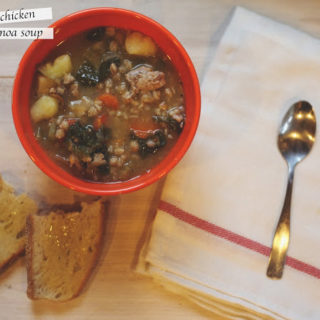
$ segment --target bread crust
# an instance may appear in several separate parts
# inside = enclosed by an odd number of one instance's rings
[[[26,257],[27,279],[28,286],[27,289],[27,295],[30,299],[35,300],[40,300],[40,299],[53,301],[58,302],[65,302],[75,298],[80,294],[85,286],[98,262],[102,249],[104,240],[105,232],[106,215],[105,211],[106,207],[104,203],[101,202],[101,205],[99,215],[100,222],[99,223],[99,237],[98,242],[92,263],[88,269],[86,274],[84,275],[80,285],[77,291],[68,299],[51,299],[44,297],[39,297],[35,295],[35,287],[33,270],[32,266],[33,262],[33,245],[34,223],[34,215],[27,216],[26,229],[27,236],[26,247]]]
[[[28,215],[26,221],[26,243],[25,250],[26,260],[27,280],[27,295],[30,299],[34,299],[34,283],[32,279],[33,279],[32,260],[33,250],[32,243],[34,230],[33,226],[34,218],[33,220],[33,215]]]
[[[25,251],[24,247],[23,247],[18,251],[17,251],[11,255],[8,259],[1,262],[0,267],[0,273],[2,273],[6,270],[19,258],[24,255]]]

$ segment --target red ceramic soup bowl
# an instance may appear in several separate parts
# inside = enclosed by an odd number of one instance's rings
[[[197,129],[200,113],[200,91],[198,79],[193,65],[186,51],[176,38],[166,29],[162,25],[147,17],[138,13],[126,10],[114,8],[93,8],[74,13],[59,20],[51,25],[54,29],[54,40],[35,40],[26,51],[19,65],[13,88],[12,106],[13,118],[17,133],[24,148],[30,157],[39,168],[50,177],[59,183],[76,191],[98,195],[110,195],[134,191],[149,185],[164,177],[182,158],[191,144]],[[121,182],[107,183],[90,182],[73,176],[57,165],[47,154],[38,143],[34,135],[30,115],[30,95],[34,75],[37,67],[56,46],[61,42],[76,34],[100,26],[114,26],[120,28],[138,31],[151,37],[172,61],[181,78],[185,96],[185,107],[186,117],[185,126],[176,143],[166,157],[157,165],[148,172],[130,180]]]

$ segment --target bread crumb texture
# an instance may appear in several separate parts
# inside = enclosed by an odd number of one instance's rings
[[[30,214],[35,214],[37,210],[37,206],[35,202],[26,195],[24,194],[17,196],[14,193],[14,189],[3,181],[2,177],[0,175],[0,271],[3,270],[20,255],[24,252],[25,244],[25,233],[26,217]]]
[[[99,201],[91,203],[81,203],[82,208],[80,212],[72,212],[66,213],[59,210],[50,213],[46,215],[33,215],[28,217],[27,222],[27,242],[26,251],[28,278],[28,296],[32,299],[45,299],[59,301],[65,301],[77,296],[88,279],[94,266],[98,258],[103,236],[104,222],[104,205]]]

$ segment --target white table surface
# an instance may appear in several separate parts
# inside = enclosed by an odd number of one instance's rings
[[[142,319],[176,319],[189,319],[196,320],[217,318],[182,299],[167,292],[150,280],[134,273],[133,266],[145,231],[150,224],[161,189],[161,182],[142,190],[114,198],[109,214],[104,251],[92,278],[80,297],[67,303],[59,304],[41,301],[31,302],[26,295],[26,281],[25,262],[23,258],[0,276],[0,319]],[[250,0],[161,0],[79,1],[1,0],[0,11],[10,9],[52,7],[54,20],[72,12],[91,7],[104,6],[120,7],[137,11],[149,16],[162,24],[174,34],[185,47],[194,63],[200,79],[204,76],[206,66],[210,60],[219,30],[234,6],[241,5],[258,13],[263,14],[320,37],[320,0],[314,0]],[[19,151],[19,157],[25,157],[13,130],[10,110],[11,106],[11,89],[15,73],[20,59],[30,42],[26,40],[0,40],[0,150],[0,171],[6,178],[6,164],[13,161],[13,156],[3,151],[6,146],[1,139],[6,133],[1,132],[2,128],[9,126],[10,143]],[[47,190],[48,201],[59,202],[63,194],[66,198],[75,195],[56,184],[35,168],[31,161],[24,159],[25,182]],[[51,21],[21,23],[17,26],[47,26]],[[34,177],[36,184],[29,179]]]

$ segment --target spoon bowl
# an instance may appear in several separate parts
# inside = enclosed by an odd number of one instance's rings
[[[297,164],[303,160],[307,156],[311,150],[315,140],[316,126],[316,118],[311,104],[305,101],[299,101],[292,105],[284,117],[279,130],[278,141],[278,147],[280,152],[287,163],[288,167],[288,180],[286,194],[281,214],[274,236],[267,272],[267,277],[280,279],[282,276],[286,255],[289,243],[290,231],[290,220],[291,200],[294,174],[294,170]]]
[[[316,124],[315,115],[311,105],[305,101],[299,101],[290,108],[284,117],[280,127],[278,138],[278,147],[280,152],[287,162],[294,166],[301,161],[310,151],[313,145],[315,138]]]

